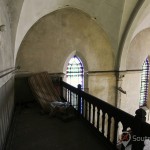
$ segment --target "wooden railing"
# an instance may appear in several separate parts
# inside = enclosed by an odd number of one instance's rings
[[[142,109],[140,109],[136,111],[136,115],[135,117],[111,105],[87,93],[81,90],[81,86],[80,85],[76,88],[62,81],[61,82],[61,96],[77,109],[78,112],[87,123],[100,135],[104,137],[104,138],[108,143],[112,145],[112,148],[117,149],[117,144],[119,140],[119,137],[123,131],[123,133],[128,133],[128,142],[129,140],[132,146],[132,150],[143,150],[144,143],[143,141],[139,141],[139,138],[146,137],[144,136],[150,137],[150,125],[146,123],[145,122],[145,118],[146,112]],[[122,143],[124,142],[120,141],[121,150],[122,149],[126,149],[124,148],[128,145]],[[121,138],[121,140],[125,140],[123,139]]]

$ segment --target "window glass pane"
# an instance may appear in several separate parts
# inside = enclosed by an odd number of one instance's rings
[[[149,62],[148,57],[144,62],[143,67],[142,65],[142,69],[141,84],[140,99],[140,106],[146,106],[148,95],[148,86],[149,82],[148,84],[149,76]]]
[[[67,83],[71,84],[72,86],[77,87],[79,83],[80,85],[81,83],[82,89],[84,85],[83,86],[84,81],[83,83],[84,79],[82,78],[85,76],[83,76],[84,74],[83,65],[80,59],[76,56],[73,56],[75,57],[71,58],[68,64],[66,74],[67,79]]]

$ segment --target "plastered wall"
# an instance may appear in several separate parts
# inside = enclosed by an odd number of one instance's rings
[[[7,2],[8,1],[0,0],[0,26],[4,26],[3,27],[0,32],[0,71],[3,71],[9,68],[13,67],[13,53],[11,45],[11,36],[10,21],[10,17],[8,11],[9,13],[8,9]],[[5,76],[4,78],[0,78],[0,87],[7,81],[10,79],[11,75],[7,75],[9,76]]]
[[[123,78],[122,79],[122,88],[125,92],[126,90],[126,94],[125,94],[121,92],[117,93],[119,94],[118,101],[118,103],[120,103],[119,109],[120,108],[125,111],[133,115],[135,115],[135,111],[138,109],[139,109],[140,92],[141,76],[141,72],[126,72]]]
[[[124,78],[122,78],[122,87],[126,92],[128,94],[121,94],[120,98],[120,108],[130,113],[131,114],[135,115],[135,112],[139,107],[140,96],[141,80],[142,66],[145,60],[150,54],[150,29],[148,29],[150,28],[146,29],[137,34],[130,44],[129,47],[129,49],[127,57],[127,63],[126,61],[127,67],[126,65],[127,70],[131,70],[126,73]],[[149,99],[150,97],[148,97],[148,105],[144,109],[148,110],[149,108]],[[150,92],[150,86],[149,88],[148,96]]]
[[[9,3],[7,4],[9,9],[10,15],[10,20],[11,34],[12,48],[14,54],[15,43],[16,39],[17,29],[20,17],[20,12],[21,14],[22,7],[24,0],[9,0]]]
[[[98,73],[94,74],[90,73],[88,76],[89,93],[101,99],[102,100],[103,100],[115,106],[116,104],[116,77],[114,73]]]
[[[114,57],[113,50],[108,37],[102,28],[92,19],[86,14],[77,9],[71,8],[64,8],[56,11],[46,16],[41,19],[30,29],[22,43],[18,53],[17,58],[16,65],[21,66],[20,73],[31,73],[43,71],[47,71],[51,73],[65,72],[64,66],[66,65],[66,61],[72,52],[77,55],[86,62],[86,72],[95,71],[114,70]],[[106,75],[107,76],[99,75],[91,75],[85,78],[87,78],[89,85],[84,88],[89,88],[90,93],[111,103],[114,104],[114,96],[115,98],[114,87],[115,85],[114,76]]]
[[[150,28],[148,28],[142,31],[138,34],[135,37],[132,41],[130,45],[128,54],[127,59],[127,69],[142,69],[142,66],[144,62],[148,55],[150,55]]]
[[[123,30],[121,24],[122,19],[122,15],[124,7],[125,0],[120,1],[120,0],[113,1],[99,0],[71,0],[43,0],[45,1],[37,0],[33,0],[29,3],[28,1],[24,1],[21,13],[17,31],[15,47],[15,58],[18,51],[18,49],[26,33],[34,23],[38,21],[39,18],[43,17],[43,16],[52,12],[58,9],[69,7],[78,8],[76,9],[82,10],[91,16],[98,24],[103,26],[103,28],[105,31],[109,36],[114,49],[114,51],[117,55],[116,51],[117,52],[118,41],[120,29]],[[130,6],[128,11],[130,12],[132,7],[134,7],[134,0],[130,1],[128,1],[128,2]],[[123,18],[123,24],[126,24],[126,22]],[[126,18],[130,17],[126,13],[127,17]]]
[[[25,37],[20,47],[17,57],[16,66],[18,65],[21,66],[21,73],[31,73],[43,71],[47,71],[50,73],[60,73],[64,72],[64,66],[69,57],[73,53],[80,54],[86,63],[86,72],[95,72],[104,71],[115,70],[114,64],[115,60],[113,50],[108,37],[103,29],[92,19],[88,15],[77,9],[71,8],[65,8],[56,11],[40,19],[29,31]],[[113,105],[116,105],[120,108],[134,115],[135,112],[139,107],[140,86],[141,80],[141,72],[135,70],[141,69],[144,60],[149,53],[149,30],[147,29],[136,36],[130,44],[126,63],[126,69],[132,71],[126,71],[124,77],[121,82],[118,86],[122,88],[126,93],[125,95],[117,90],[116,75],[112,73],[97,74],[93,73],[91,74],[89,73],[87,77],[87,87],[84,87],[89,89],[89,93]]]
[[[10,123],[13,109],[14,103],[14,96],[13,98],[14,89],[13,84],[14,86],[14,80],[12,74],[7,75],[7,76],[0,78],[0,149],[2,150],[4,147],[4,145],[8,131],[8,130]],[[0,75],[4,73],[5,73],[6,70],[12,67],[13,67],[13,54],[11,42],[11,37],[10,20],[10,16],[8,6],[8,0],[0,0],[0,26],[3,26],[0,31]]]
[[[17,60],[16,64],[21,66],[21,71],[37,72],[42,70],[46,70],[49,72],[63,72],[63,67],[68,56],[74,51],[78,51],[84,57],[86,61],[88,66],[88,70],[108,70],[114,68],[114,56],[112,52],[112,48],[107,37],[105,33],[95,22],[95,21],[90,18],[84,13],[76,9],[70,8],[66,9],[62,9],[54,12],[50,14],[39,20],[29,31],[21,45],[20,49],[18,53]]]

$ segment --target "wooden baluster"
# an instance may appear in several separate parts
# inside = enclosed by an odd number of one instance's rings
[[[67,100],[70,104],[69,92],[69,89],[67,89]]]
[[[89,122],[91,122],[91,103],[89,101]]]
[[[68,102],[67,95],[67,89],[65,87],[65,98]]]
[[[70,90],[70,105],[72,105],[72,92]]]
[[[117,143],[117,139],[118,127],[118,121],[114,119],[115,120],[114,129],[114,135],[113,144],[116,145]]]
[[[103,112],[102,117],[102,133],[104,136],[105,130],[105,112]]]
[[[72,91],[72,104],[74,107],[75,109],[74,103],[75,105],[75,95]]]
[[[67,98],[68,93],[68,89],[66,89],[66,99],[68,102],[68,96]]]
[[[85,101],[82,97],[82,116],[84,116],[85,109],[83,108],[85,107],[84,104],[85,106],[84,101]]]
[[[77,106],[77,100],[76,102],[77,96],[75,93],[71,93],[73,94],[73,99],[72,103],[75,109],[77,109],[76,106],[77,108],[76,104]]]
[[[63,99],[64,98],[63,91],[64,90],[63,87],[62,77],[60,77],[60,97]]]
[[[65,97],[64,92],[64,87],[62,87],[61,90],[61,97],[64,101]]]
[[[78,111],[80,115],[81,113],[81,96],[80,92],[81,90],[81,86],[82,85],[78,84]]]
[[[71,91],[69,89],[69,101],[71,105]]]
[[[87,101],[85,101],[85,119],[87,119]]]
[[[95,124],[95,106],[93,104],[93,127]]]
[[[75,107],[78,111],[78,95],[74,93],[75,97],[74,102]]]
[[[101,109],[97,108],[97,129],[99,132],[99,127],[100,115],[100,110]]]
[[[110,142],[110,137],[111,125],[111,118],[108,114],[108,123],[107,134],[107,138]]]

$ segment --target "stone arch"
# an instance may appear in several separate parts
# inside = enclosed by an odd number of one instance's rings
[[[128,46],[128,50],[126,50],[127,54],[125,55],[124,56],[126,60],[126,62],[124,65],[124,69],[129,71],[125,72],[125,76],[122,81],[122,88],[126,90],[127,96],[121,94],[121,104],[120,108],[130,113],[130,114],[134,114],[135,110],[137,110],[139,107],[140,95],[141,85],[141,81],[142,67],[143,63],[147,57],[148,56],[150,55],[150,43],[149,45],[150,37],[150,28],[147,28],[141,31],[133,38]],[[130,104],[131,102],[132,100],[132,105],[131,105]],[[129,107],[129,104],[131,106]],[[130,90],[133,89],[135,90]]]
[[[148,29],[145,29],[136,35],[132,41],[130,45],[127,57],[127,67],[126,65],[127,70],[135,70],[142,69],[143,62],[144,62],[148,55],[150,55],[150,42],[149,44],[150,38],[150,28],[146,28]]]
[[[141,6],[138,8],[136,9],[140,9],[136,12],[138,13],[132,18],[132,22],[129,26],[129,30],[126,31],[126,33],[127,31],[125,40],[122,44],[121,42],[121,49],[119,49],[120,53],[118,56],[117,66],[119,70],[127,70],[127,66],[128,66],[127,64],[129,52],[129,49],[131,44],[139,33],[140,33],[144,30],[150,27],[150,10],[149,12],[150,8],[150,5],[149,0],[146,0],[140,3],[141,2],[139,2]]]
[[[65,64],[64,62],[63,73],[67,72],[66,71],[66,69],[68,65],[69,60],[75,55],[79,57],[81,60],[83,64],[84,68],[84,72],[87,72],[88,71],[88,67],[87,62],[83,56],[80,52],[75,50],[76,51],[71,52],[69,55],[66,59]]]
[[[24,1],[22,7],[18,23],[16,28],[14,57],[14,62],[16,59],[17,53],[22,42],[26,34],[33,25],[41,18],[48,14],[52,13],[57,10],[67,8],[74,8],[82,11],[89,15],[91,19],[95,21],[100,27],[102,27],[109,37],[109,40],[113,48],[115,54],[115,49],[117,48],[118,42],[119,30],[120,22],[122,19],[121,15],[124,3],[124,1],[119,1],[116,3],[114,3],[114,7],[110,7],[110,6],[113,1],[110,2],[110,4],[103,1],[101,2],[97,0],[91,1],[88,4],[86,0],[81,1],[79,0],[74,1],[74,0],[67,1],[69,0],[44,0],[44,2],[40,0],[32,0],[29,4],[28,1]],[[106,20],[103,14],[105,14],[107,18],[112,18],[110,19],[106,21]],[[100,5],[96,5],[100,3],[102,4]],[[116,18],[116,14],[118,15]],[[110,9],[109,10],[109,11],[106,10]],[[111,26],[108,25],[111,24]]]
[[[16,65],[20,65],[24,71],[34,71],[32,72],[39,71],[37,68],[32,66],[39,63],[39,60],[36,60],[33,64],[34,59],[32,58],[40,57],[46,53],[47,54],[51,51],[51,54],[55,52],[55,56],[48,58],[48,54],[45,58],[38,58],[42,61],[49,60],[46,65],[49,63],[53,62],[54,58],[57,63],[61,67],[53,72],[63,72],[64,64],[68,55],[75,50],[77,50],[76,52],[83,61],[86,71],[88,65],[88,70],[92,71],[99,70],[114,70],[114,55],[112,46],[105,32],[94,20],[90,18],[90,16],[83,12],[77,9],[73,8],[65,8],[56,11],[47,15],[42,18],[32,26],[29,31],[26,35],[21,45],[17,55]],[[41,62],[37,67],[41,67],[43,69],[48,68],[45,66],[43,67]],[[61,14],[65,15],[62,21],[61,17],[62,18]],[[84,63],[87,59],[89,64]],[[63,53],[63,55],[58,56],[59,53]],[[35,70],[31,70],[30,65],[32,68]],[[74,19],[71,18],[75,15]],[[79,20],[78,24],[75,23]],[[84,60],[82,58],[84,54]],[[30,58],[33,61],[29,61]],[[36,54],[38,51],[39,55]],[[51,72],[53,69],[51,67]],[[72,19],[70,20],[67,19]],[[69,30],[68,28],[69,25]]]
[[[73,8],[64,8],[53,12],[47,15],[42,18],[35,24],[32,27],[26,35],[21,45],[17,55],[16,65],[21,67],[20,71],[23,75],[24,72],[32,73],[44,71],[55,74],[64,72],[64,65],[68,57],[68,60],[75,52],[82,60],[86,71],[88,71],[88,75],[85,71],[85,81],[84,86],[89,93],[101,98],[99,95],[102,95],[102,98],[107,99],[113,103],[114,105],[114,101],[111,94],[105,94],[105,92],[114,93],[114,88],[115,78],[114,74],[110,75],[108,74],[106,78],[102,75],[95,72],[110,70],[114,70],[114,66],[115,58],[113,49],[109,39],[106,33],[90,16],[83,12],[77,9]],[[95,84],[102,81],[104,85],[100,84]],[[112,79],[110,83],[111,77]]]

